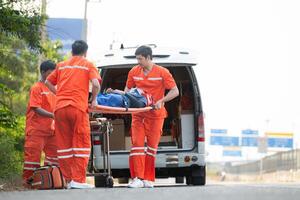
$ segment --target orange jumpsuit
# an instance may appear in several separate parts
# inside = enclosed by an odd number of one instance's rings
[[[131,152],[129,158],[130,173],[132,178],[139,177],[137,178],[153,181],[155,180],[155,158],[163,127],[164,119],[167,115],[166,109],[163,107],[158,110],[153,110],[143,113],[132,114],[131,140],[132,144]],[[136,66],[131,69],[129,73],[126,85],[128,89],[135,87],[142,89],[146,93],[152,95],[154,103],[164,97],[165,90],[174,88],[176,84],[171,74],[167,69],[157,65],[154,65],[148,75],[144,75],[143,68],[140,66]],[[147,148],[144,147],[145,137],[147,141]]]
[[[31,87],[30,94],[29,102],[27,107],[26,118],[25,140],[24,151],[24,157],[23,180],[25,181],[32,176],[34,169],[40,167],[41,157],[42,150],[44,151],[46,156],[44,162],[45,165],[56,164],[58,165],[57,154],[57,150],[55,138],[54,133],[54,120],[50,118],[42,116],[35,112],[32,108],[41,108],[49,112],[53,112],[55,104],[55,95],[51,92],[49,90],[43,82],[37,82]]]
[[[82,183],[86,182],[86,170],[90,154],[90,131],[88,111],[88,103],[89,81],[93,79],[101,79],[95,66],[83,57],[79,56],[73,56],[68,60],[57,64],[56,69],[46,79],[54,85],[57,85],[57,91],[56,96],[57,100],[55,110],[55,124],[57,143],[58,148],[57,153],[60,166],[62,173],[68,183],[71,180]]]

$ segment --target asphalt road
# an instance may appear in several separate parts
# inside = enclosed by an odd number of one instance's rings
[[[118,186],[113,188],[102,188],[79,190],[55,190],[33,191],[0,192],[0,200],[58,200],[62,199],[81,200],[90,200],[94,199],[105,200],[116,200],[120,199],[125,200],[132,200],[136,199],[143,200],[158,200],[162,199],[175,200],[187,199],[200,200],[260,200],[300,200],[300,184],[245,184],[229,183],[215,184],[211,183],[204,186],[169,185],[161,185],[154,188],[147,188],[133,189],[122,186]]]

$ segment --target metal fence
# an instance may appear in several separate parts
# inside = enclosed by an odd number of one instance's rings
[[[265,157],[260,160],[247,163],[243,164],[233,165],[226,165],[224,170],[228,173],[233,174],[246,174],[263,173],[267,173],[279,171],[284,171],[295,170],[300,169],[300,149],[296,149],[298,150],[294,150],[276,153],[276,154],[268,156]]]

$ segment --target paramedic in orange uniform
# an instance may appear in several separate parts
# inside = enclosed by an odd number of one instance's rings
[[[85,58],[87,53],[88,45],[83,40],[77,40],[72,45],[72,57],[64,62],[58,63],[56,69],[48,76],[46,83],[49,88],[56,94],[57,100],[55,110],[55,125],[58,150],[57,149],[58,158],[62,173],[68,183],[68,188],[92,188],[93,186],[86,183],[86,170],[90,154],[90,131],[88,111],[89,82],[92,81],[92,107],[97,106],[96,97],[100,89],[99,79],[100,81],[101,79],[95,66]],[[57,85],[57,89],[53,86]]]
[[[152,49],[147,46],[141,46],[136,50],[135,54],[138,61],[138,65],[132,68],[129,72],[125,90],[125,92],[129,91],[133,86],[141,89],[147,93],[153,96],[154,105],[155,109],[144,113],[132,114],[132,119],[131,136],[132,146],[129,158],[129,162],[131,177],[134,180],[127,186],[131,188],[153,187],[153,182],[155,179],[155,158],[159,142],[161,136],[164,119],[167,115],[166,109],[164,107],[164,103],[174,99],[179,93],[177,86],[170,72],[165,68],[155,64],[152,61]],[[147,142],[147,148],[144,147],[145,137]],[[165,90],[170,90],[165,97]]]
[[[49,60],[43,62],[40,66],[41,80],[33,85],[30,91],[29,102],[27,107],[26,118],[25,138],[24,153],[24,163],[23,174],[24,186],[26,186],[28,179],[33,175],[33,171],[40,166],[41,158],[41,154],[43,150],[45,153],[45,157],[44,164],[47,165],[55,164],[58,165],[57,154],[57,150],[55,138],[54,133],[54,117],[53,113],[55,104],[55,96],[47,87],[44,83],[47,77],[55,68],[55,63]]]

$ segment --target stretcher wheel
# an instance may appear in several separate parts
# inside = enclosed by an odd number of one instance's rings
[[[99,176],[95,176],[94,179],[95,183],[95,187],[107,187],[112,188],[114,184],[113,179],[111,176],[107,175],[101,175]]]
[[[107,176],[106,181],[106,187],[112,188],[114,184],[113,179],[111,176]]]

